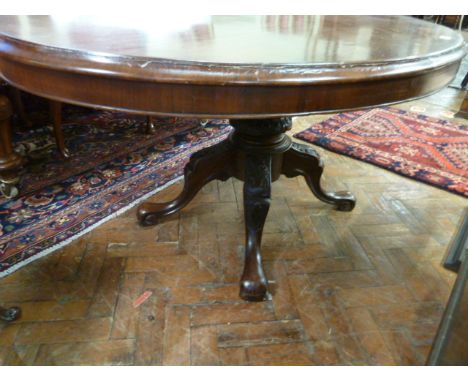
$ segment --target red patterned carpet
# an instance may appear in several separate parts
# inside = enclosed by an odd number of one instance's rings
[[[28,162],[21,180],[19,197],[11,200],[0,197],[0,276],[5,275],[37,258],[47,254],[132,206],[178,178],[191,154],[204,147],[212,145],[226,137],[230,127],[225,121],[210,121],[203,129],[196,119],[161,118],[156,121],[157,131],[154,135],[145,133],[145,119],[123,113],[91,111],[74,112],[66,116],[67,122],[63,127],[67,145],[73,157],[65,161],[58,155],[50,130],[46,127],[32,131],[15,133],[15,149],[27,158]]]
[[[312,126],[306,130],[294,135],[300,139],[321,146],[332,151],[364,161],[406,176],[461,195],[468,196],[468,126],[455,124],[451,122],[393,108],[377,108],[372,110],[341,113]]]

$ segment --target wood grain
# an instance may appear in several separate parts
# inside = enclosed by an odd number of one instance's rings
[[[357,108],[396,102],[429,94],[448,84],[455,75],[460,61],[466,52],[462,37],[450,29],[407,17],[345,16],[286,16],[281,19],[289,28],[264,16],[207,17],[200,20],[166,20],[165,25],[173,25],[166,30],[149,25],[143,20],[136,24],[121,23],[117,25],[102,17],[59,18],[43,16],[1,16],[0,21],[0,73],[7,81],[24,90],[59,101],[150,114],[195,115],[202,117],[225,117],[248,118],[304,114],[316,112]]]
[[[466,202],[464,198],[397,175],[368,164],[316,148],[327,164],[324,173],[325,186],[347,188],[358,196],[359,202],[351,214],[337,212],[311,195],[305,181],[299,178],[281,178],[273,184],[271,209],[263,231],[265,272],[270,281],[272,301],[245,304],[239,297],[238,283],[243,263],[242,183],[238,181],[212,182],[171,222],[175,235],[157,235],[158,227],[143,235],[127,235],[128,231],[140,232],[134,221],[135,209],[107,223],[56,253],[32,263],[0,281],[0,299],[6,306],[17,305],[23,308],[26,320],[0,326],[0,363],[31,365],[154,365],[182,363],[196,365],[260,365],[273,364],[344,365],[421,365],[425,362],[455,276],[441,264]],[[437,97],[402,105],[406,110],[413,106],[424,107],[427,114],[437,117],[444,111],[456,110],[463,99],[463,92],[447,89]],[[292,134],[329,116],[295,118]],[[67,258],[88,257],[86,264],[62,277]],[[150,199],[162,203],[178,194],[183,184],[177,184]],[[136,309],[126,302],[149,290],[153,295]],[[101,266],[100,254],[89,250],[97,245],[103,248],[105,259]],[[53,321],[47,311],[47,306],[60,312]],[[121,327],[118,338],[112,338],[112,326]],[[78,285],[88,293],[75,292]],[[335,173],[346,174],[336,181]],[[117,249],[113,243],[126,243]],[[132,325],[124,317],[131,317]]]

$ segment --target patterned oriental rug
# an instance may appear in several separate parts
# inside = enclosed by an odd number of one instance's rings
[[[180,178],[185,164],[192,153],[225,139],[231,128],[225,121],[211,121],[204,127],[200,127],[198,120],[166,118],[155,119],[157,134],[145,134],[145,118],[132,116],[124,113],[89,111],[67,113],[63,128],[69,150],[73,156],[68,160],[61,160],[56,149],[50,127],[15,134],[15,149],[28,159],[20,185],[20,194],[14,201],[0,197],[0,277],[8,274],[32,261],[57,249],[113,217],[121,213]]]
[[[468,126],[456,124],[446,121],[389,107],[362,111],[348,112],[335,115],[295,135],[299,139],[321,146],[331,151],[349,156],[381,167],[422,182],[468,197]]]

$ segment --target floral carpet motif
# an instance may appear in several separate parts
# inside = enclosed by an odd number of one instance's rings
[[[468,196],[468,126],[388,107],[389,108],[378,108],[367,111],[346,112],[335,115],[295,135],[298,138],[336,152],[370,163],[397,173],[464,196]]]
[[[15,133],[15,150],[28,158],[19,188],[21,193],[16,199],[10,200],[0,197],[0,276],[5,275],[37,258],[49,253],[136,203],[177,179],[183,174],[183,168],[192,153],[225,139],[231,128],[226,121],[211,121],[203,128],[196,119],[162,118],[156,119],[157,133],[148,135],[145,131],[145,118],[114,112],[81,111],[68,114],[63,128],[67,146],[73,156],[68,160],[61,159],[55,147],[50,128],[46,127],[32,131]]]

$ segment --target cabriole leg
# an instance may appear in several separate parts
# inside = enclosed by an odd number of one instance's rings
[[[213,180],[220,180],[225,181],[231,177],[231,165],[234,161],[233,152],[230,146],[229,142],[224,141],[214,146],[204,149],[192,155],[184,170],[184,188],[177,198],[167,203],[144,203],[138,208],[137,215],[140,224],[147,226],[157,224],[158,220],[163,217],[169,216],[177,212],[189,203],[203,186]]]
[[[267,290],[267,280],[263,270],[261,252],[261,242],[263,229],[270,205],[271,195],[271,155],[267,154],[250,154],[246,156],[244,187],[243,191],[244,197],[244,215],[246,235],[245,256],[245,261],[244,270],[240,284],[240,294],[241,298],[251,301],[261,301],[266,298]]]
[[[283,167],[282,172],[285,176],[290,177],[303,176],[305,179],[310,189],[317,198],[322,201],[331,204],[335,206],[337,210],[344,211],[351,211],[355,206],[356,201],[354,196],[347,191],[331,192],[325,192],[320,185],[320,181],[324,167],[319,155],[314,149],[305,145],[294,143],[284,155],[283,160]]]

